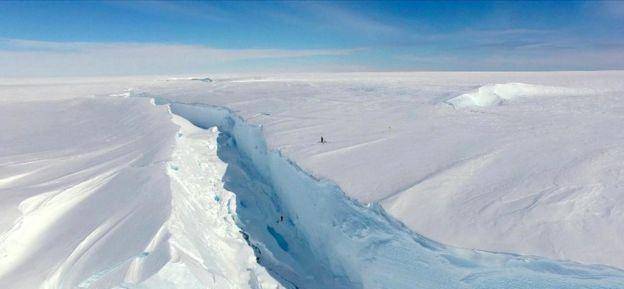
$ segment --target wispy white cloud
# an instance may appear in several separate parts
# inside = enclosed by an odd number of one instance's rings
[[[611,17],[619,19],[624,19],[624,1],[601,1],[596,5],[590,6],[598,9],[595,9],[597,13],[604,16]]]
[[[225,11],[212,4],[212,2],[190,1],[111,1],[103,3],[113,6],[128,9],[142,13],[146,13],[164,15],[168,15],[174,17],[187,17],[219,22],[229,21],[232,17]]]
[[[287,59],[330,56],[337,57],[349,55],[361,49],[301,49],[297,50],[277,49],[222,49],[197,45],[186,45],[139,43],[99,43],[77,42],[56,42],[10,39],[0,40],[0,75],[5,77],[14,76],[117,75],[187,73],[211,71],[212,69],[227,70],[227,65],[231,63],[249,60],[274,59]]]
[[[566,47],[560,48],[546,45],[522,46],[511,49],[500,49],[486,53],[481,53],[474,56],[461,55],[451,52],[440,51],[433,53],[415,53],[396,55],[395,59],[410,69],[469,70],[583,70],[606,69],[624,69],[624,46],[608,47],[590,47],[579,49],[572,47]]]
[[[307,12],[311,14],[315,17],[321,20],[320,23],[325,23],[332,26],[330,27],[348,30],[354,32],[372,35],[386,35],[390,34],[395,35],[403,33],[403,29],[399,26],[389,23],[387,19],[363,13],[350,9],[344,8],[334,3],[326,2],[321,2],[305,1],[303,2],[297,2],[293,3],[294,7]]]

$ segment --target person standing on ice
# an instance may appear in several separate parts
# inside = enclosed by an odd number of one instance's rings
[[[327,143],[326,142],[323,137],[324,136],[321,136],[320,143],[325,144],[323,143]]]

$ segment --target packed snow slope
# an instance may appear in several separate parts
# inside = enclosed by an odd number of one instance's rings
[[[172,123],[166,107],[155,107],[148,99],[123,99],[116,97],[18,102],[4,101],[0,107],[0,214],[0,288],[40,289],[90,288],[109,288],[124,280],[138,282],[154,273],[168,260],[168,232],[162,225],[168,218],[171,205],[170,182],[165,168],[173,147],[177,126]]]
[[[624,230],[624,191],[620,185],[624,180],[624,101],[624,72],[466,73],[423,73],[325,74],[244,78],[216,78],[211,83],[178,79],[136,87],[130,92],[136,96],[159,97],[185,103],[198,103],[228,107],[249,123],[261,125],[269,147],[278,151],[318,178],[332,180],[349,196],[363,203],[379,202],[386,211],[415,231],[440,242],[456,246],[543,256],[624,267],[624,244],[620,235]],[[327,144],[319,144],[321,135],[327,140]]]

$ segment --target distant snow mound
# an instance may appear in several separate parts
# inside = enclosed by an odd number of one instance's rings
[[[190,80],[197,81],[208,82],[212,82],[214,81],[210,78],[208,77],[194,77],[189,79]]]
[[[552,96],[568,94],[576,94],[580,91],[569,88],[537,85],[522,83],[506,83],[504,84],[490,84],[482,86],[471,92],[463,94],[445,101],[445,103],[449,104],[456,108],[471,107],[486,107],[500,105],[517,98],[543,96]]]
[[[181,78],[177,77],[174,77],[166,79],[166,81],[182,81],[180,80],[187,81],[194,81],[209,82],[213,82],[214,80],[208,77],[185,77]]]

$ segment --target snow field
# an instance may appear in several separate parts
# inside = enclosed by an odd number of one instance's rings
[[[303,288],[426,288],[619,288],[624,284],[622,272],[599,266],[584,266],[572,263],[551,261],[539,258],[481,252],[447,247],[413,233],[387,216],[380,207],[364,207],[346,197],[340,189],[330,182],[313,178],[277,152],[268,150],[259,127],[245,123],[242,119],[222,108],[171,103],[172,112],[187,117],[191,122],[218,126],[223,133],[219,141],[219,156],[229,165],[224,175],[225,187],[235,193],[238,198],[236,213],[241,221],[239,225],[248,235],[262,265],[285,286],[294,285]],[[214,115],[227,115],[222,120],[212,124]],[[200,119],[206,114],[208,121]]]
[[[123,288],[204,288],[207,283],[218,286],[313,288],[414,288],[623,288],[622,271],[602,266],[461,249],[452,246],[536,255],[619,266],[623,250],[618,233],[622,227],[621,162],[622,93],[621,72],[559,73],[468,73],[344,74],[222,79],[210,77],[215,81],[100,81],[44,84],[30,90],[30,83],[2,86],[0,153],[0,288],[108,288],[118,283]],[[171,109],[202,128],[219,127],[220,132],[200,130],[176,116],[173,124],[165,106],[153,106],[146,100],[127,96],[154,97],[159,104],[173,102]],[[43,91],[50,95],[114,94],[121,97],[40,100]],[[471,100],[464,109],[439,103],[470,94],[484,107]],[[330,141],[326,144],[317,144],[320,134]],[[120,94],[120,87],[136,87]],[[15,102],[23,95],[29,102]]]
[[[414,231],[446,244],[489,251],[506,252],[622,267],[624,248],[618,234],[624,229],[624,195],[619,187],[624,175],[620,164],[624,162],[622,128],[624,124],[624,86],[621,71],[591,72],[461,73],[457,72],[318,74],[271,76],[257,78],[215,78],[213,83],[183,80],[136,87],[132,95],[159,97],[196,105],[216,105],[229,108],[248,123],[262,126],[262,133],[270,150],[277,150],[316,178],[332,180],[350,197],[364,204],[379,203],[390,214]],[[510,98],[497,105],[454,108],[443,101],[475,92],[480,86]],[[324,136],[328,143],[319,146],[320,136]]]

